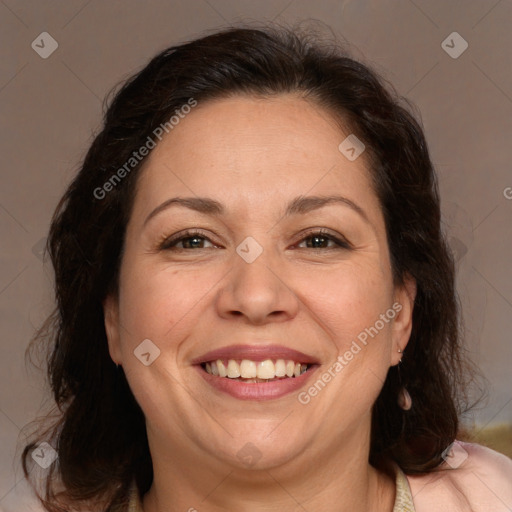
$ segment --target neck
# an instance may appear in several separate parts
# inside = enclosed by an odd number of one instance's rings
[[[342,442],[342,446],[314,455],[306,450],[291,461],[265,469],[258,470],[235,467],[202,453],[194,453],[177,445],[173,447],[172,454],[163,455],[161,450],[152,450],[154,474],[153,484],[143,499],[143,512],[173,512],[177,511],[218,512],[228,510],[243,510],[247,512],[283,512],[301,510],[321,510],[327,512],[354,512],[373,511],[392,512],[396,488],[393,479],[368,464],[369,445],[353,450],[354,440]]]

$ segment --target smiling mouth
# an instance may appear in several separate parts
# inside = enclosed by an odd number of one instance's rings
[[[239,360],[233,359],[224,360],[219,359],[203,363],[200,365],[206,373],[213,376],[250,383],[266,383],[298,377],[308,371],[312,365],[291,360],[281,359],[274,360],[268,359],[261,361],[254,361],[246,359]]]

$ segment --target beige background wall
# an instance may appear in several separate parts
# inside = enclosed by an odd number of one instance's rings
[[[323,20],[354,45],[354,55],[377,67],[398,89],[419,107],[439,176],[446,227],[458,259],[458,284],[466,316],[468,343],[489,381],[489,403],[472,416],[481,425],[512,421],[512,273],[510,269],[512,242],[512,150],[512,2],[508,0],[316,0],[257,0],[120,1],[80,0],[44,1],[0,0],[0,106],[1,112],[0,263],[0,318],[2,333],[0,367],[0,506],[10,510],[19,492],[20,473],[12,464],[20,428],[33,418],[43,398],[41,374],[24,368],[24,351],[35,328],[52,307],[51,269],[41,261],[39,252],[54,208],[99,125],[104,95],[118,82],[140,68],[153,54],[172,44],[198,36],[202,31],[241,21],[272,20],[290,23],[307,18]],[[44,60],[30,45],[45,30],[59,43],[56,51]],[[470,46],[455,60],[441,47],[442,42],[456,30]],[[447,40],[453,51],[461,49],[460,42]]]

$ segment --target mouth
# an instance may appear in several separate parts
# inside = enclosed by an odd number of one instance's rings
[[[261,361],[256,361],[247,359],[239,360],[232,359],[226,360],[217,359],[200,364],[204,371],[210,375],[218,377],[231,379],[247,383],[267,383],[283,379],[296,378],[305,373],[312,365],[291,360],[279,359],[276,360],[268,359]]]
[[[316,359],[301,352],[281,346],[245,346],[239,345],[216,350],[202,356],[193,361],[196,367],[205,381],[216,390],[225,393],[242,400],[264,400],[278,398],[295,391],[304,385],[311,375],[320,364]]]

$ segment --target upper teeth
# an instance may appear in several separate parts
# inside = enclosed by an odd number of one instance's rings
[[[298,377],[307,370],[308,365],[295,362],[291,360],[287,360],[279,359],[275,361],[269,359],[258,362],[246,359],[240,361],[229,359],[226,366],[225,361],[220,360],[212,361],[205,364],[205,368],[208,373],[216,376],[232,378],[245,378],[272,379],[276,377]]]

